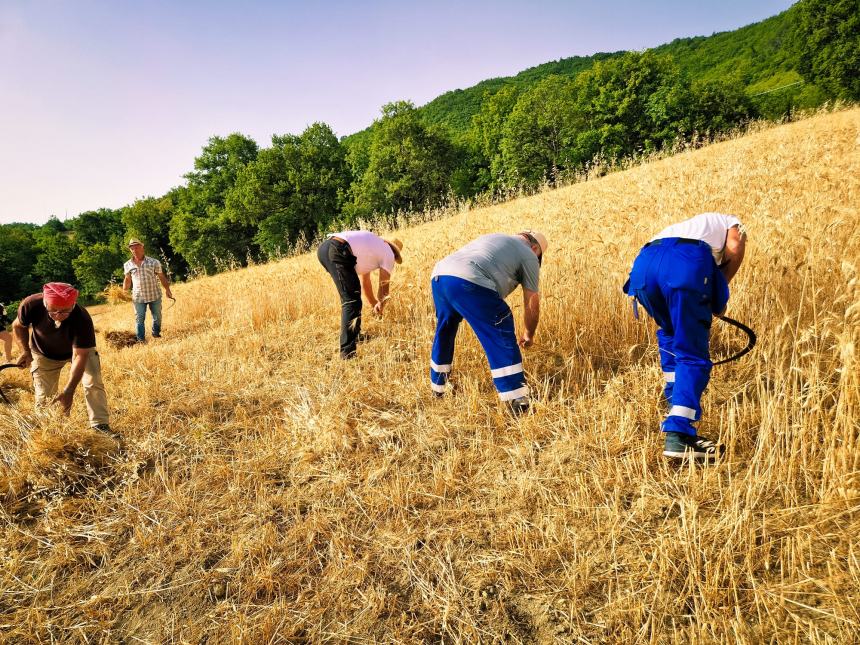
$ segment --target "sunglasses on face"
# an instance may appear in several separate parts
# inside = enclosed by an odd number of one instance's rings
[[[48,309],[47,312],[49,316],[53,318],[56,317],[65,317],[71,314],[74,308],[59,310],[54,310]]]

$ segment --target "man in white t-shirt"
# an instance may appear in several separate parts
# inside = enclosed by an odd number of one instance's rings
[[[664,393],[671,408],[661,426],[665,436],[664,457],[712,459],[722,455],[725,447],[698,435],[693,423],[701,418],[700,398],[708,383],[712,365],[709,352],[709,335],[713,315],[720,314],[725,310],[729,297],[729,283],[736,273],[744,257],[746,236],[738,217],[709,211],[666,228],[645,245],[636,258],[624,291],[635,299],[634,305],[641,304],[658,325],[657,337],[665,383]]]
[[[354,358],[361,328],[362,291],[376,314],[381,316],[389,298],[389,281],[395,265],[402,263],[402,243],[399,239],[386,240],[368,231],[344,231],[328,236],[318,249],[318,259],[331,276],[339,293],[342,307],[341,318],[340,351],[342,358]],[[374,292],[370,273],[379,270],[377,292]]]

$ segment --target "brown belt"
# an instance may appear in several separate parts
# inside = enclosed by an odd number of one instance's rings
[[[354,254],[347,240],[333,235],[330,235],[328,239],[341,244],[344,245],[347,251],[354,256]]]

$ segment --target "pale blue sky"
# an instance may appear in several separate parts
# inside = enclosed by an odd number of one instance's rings
[[[145,195],[160,195],[180,182],[209,136],[241,131],[267,146],[272,134],[299,133],[313,121],[325,121],[341,136],[369,126],[385,102],[407,98],[420,105],[449,90],[467,87],[487,78],[510,75],[549,60],[604,51],[643,49],[681,37],[730,30],[776,14],[792,5],[791,0],[653,0],[453,2],[279,2],[68,0],[0,0],[0,222],[21,221],[44,222],[53,214],[61,218],[101,207],[117,208]]]

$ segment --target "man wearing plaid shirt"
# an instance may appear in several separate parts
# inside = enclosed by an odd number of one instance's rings
[[[132,254],[132,258],[124,264],[124,277],[123,288],[127,290],[132,287],[132,300],[136,315],[136,334],[138,342],[145,342],[145,319],[147,306],[152,313],[152,336],[160,339],[161,324],[162,302],[161,286],[163,284],[167,297],[173,299],[169,283],[162,270],[160,262],[153,258],[145,255],[143,245],[140,240],[133,238],[129,242],[129,248]]]

